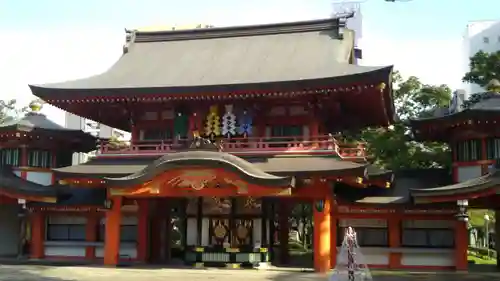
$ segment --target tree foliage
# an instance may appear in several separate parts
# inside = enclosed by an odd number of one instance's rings
[[[26,107],[24,107],[20,109],[17,107],[17,102],[14,98],[9,100],[0,100],[0,123],[3,123],[19,116],[21,113],[26,111]]]
[[[410,129],[405,121],[416,118],[429,117],[433,110],[439,107],[445,107],[449,105],[451,98],[451,89],[445,85],[430,85],[424,84],[416,77],[409,77],[405,81],[397,71],[393,76],[394,85],[393,96],[397,114],[399,119],[394,125],[389,128],[368,128],[363,131],[357,136],[367,143],[367,147],[369,154],[373,156],[374,163],[385,168],[394,170],[401,169],[438,167],[448,167],[451,163],[451,154],[446,144],[428,142],[422,143],[412,140]]]
[[[469,67],[470,71],[466,73],[462,79],[464,83],[465,82],[477,84],[483,87],[487,86],[493,79],[500,80],[500,51],[489,53],[482,51],[480,51],[470,58]]]
[[[130,146],[130,144],[129,143],[119,139],[118,137],[113,135],[106,141],[107,147],[107,149],[116,151],[124,149]]]

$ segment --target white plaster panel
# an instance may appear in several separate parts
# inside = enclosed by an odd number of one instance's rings
[[[253,242],[252,240],[253,245],[261,245],[262,241],[262,219],[254,219],[253,222]]]
[[[210,223],[208,218],[203,218],[202,221],[202,225],[201,232],[202,230],[201,237],[201,241],[202,245],[200,246],[209,246],[210,244],[210,238],[209,229]]]
[[[46,257],[51,257],[49,256],[58,257],[85,257],[85,246],[47,246],[46,244],[44,251]]]
[[[437,253],[403,253],[401,259],[401,264],[404,266],[454,266],[455,262],[454,251],[449,251],[451,252]]]
[[[197,240],[197,219],[195,218],[188,218],[187,221],[187,231],[186,244],[189,246],[196,246]]]
[[[42,185],[47,186],[52,184],[52,172],[41,172],[27,171],[27,175],[26,180]]]
[[[363,263],[369,266],[372,265],[389,265],[389,249],[387,248],[365,247],[361,248],[361,255],[357,255],[358,263]],[[337,247],[337,254],[338,252],[337,260],[339,261],[346,260],[347,256],[346,250],[342,250],[342,247]]]
[[[12,172],[16,175],[16,176],[21,177],[21,171],[20,170],[16,170]]]
[[[481,166],[479,165],[475,165],[477,166],[468,166],[458,167],[457,169],[458,177],[458,182],[461,182],[466,181],[470,179],[476,178],[481,176]]]
[[[302,131],[303,129],[303,139],[305,140],[309,140],[310,134],[309,126],[308,125],[304,125]]]
[[[18,213],[17,205],[0,205],[0,231],[1,235],[0,244],[0,256],[14,256],[18,254],[18,248],[20,228],[20,219],[18,218],[17,211]]]

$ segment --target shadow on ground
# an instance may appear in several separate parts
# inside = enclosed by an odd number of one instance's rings
[[[486,280],[489,281],[500,281],[500,273],[425,273],[394,272],[378,272],[376,271],[372,273],[373,281],[446,281],[482,281]],[[329,280],[329,277],[324,275],[319,275],[312,273],[303,273],[299,272],[295,273],[285,272],[272,277],[270,280],[276,281],[311,280],[323,280],[321,281]]]
[[[0,265],[0,281],[73,281],[77,279],[72,279],[56,277],[52,277],[48,274],[44,274],[45,268],[43,267],[36,267],[32,266],[28,268],[29,267],[16,266]]]

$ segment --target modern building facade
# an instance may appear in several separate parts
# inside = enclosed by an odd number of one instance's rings
[[[487,20],[485,21],[472,21],[467,24],[463,37],[463,72],[465,73],[469,71],[469,58],[480,51],[489,52],[495,52],[500,50],[500,20]],[[485,90],[478,85],[472,84],[464,83],[463,88],[469,95],[475,93],[484,92]]]

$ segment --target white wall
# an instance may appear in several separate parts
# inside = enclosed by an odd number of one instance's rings
[[[480,50],[487,52],[494,52],[500,50],[500,20],[493,20],[491,21],[478,21],[470,22],[466,27],[463,40],[463,68],[464,73],[469,71],[469,58],[471,57]],[[485,90],[477,85],[464,83],[464,88],[470,95]]]
[[[356,48],[362,49],[363,25],[363,18],[361,10],[361,2],[349,2],[333,1],[333,14],[340,14],[345,13],[354,12],[354,17],[348,19],[346,23],[346,27],[354,31],[355,37],[354,42]],[[362,60],[357,60],[356,64],[362,64]]]
[[[473,166],[465,166],[459,167],[457,168],[458,178],[458,182],[461,182],[476,178],[481,176],[482,174],[482,169],[480,165],[477,165]]]

